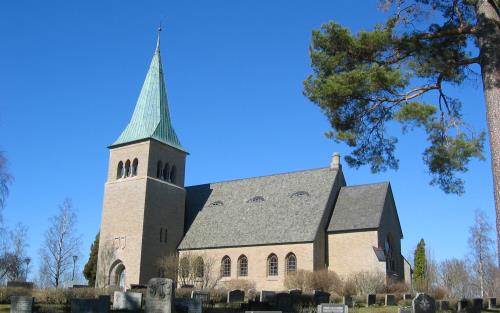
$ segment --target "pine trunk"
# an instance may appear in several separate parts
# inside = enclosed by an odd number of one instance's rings
[[[481,68],[487,115],[487,121],[489,132],[493,179],[493,184],[496,214],[497,243],[498,250],[498,264],[500,267],[500,18],[498,10],[494,5],[494,1],[482,0],[478,0],[476,7],[478,32],[477,36],[479,45],[481,62]]]

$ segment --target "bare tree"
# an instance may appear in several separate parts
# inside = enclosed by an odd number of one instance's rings
[[[221,277],[217,261],[212,257],[202,254],[188,253],[179,258],[178,254],[163,257],[158,260],[158,265],[163,277],[171,278],[178,281],[181,287],[190,285],[205,289],[210,289],[215,287],[220,280]]]
[[[5,202],[9,192],[9,185],[12,181],[12,176],[8,173],[7,168],[7,161],[2,151],[0,151],[0,209],[1,209],[5,206]]]
[[[463,298],[469,298],[473,296],[471,286],[471,277],[467,264],[464,260],[457,259],[453,258],[455,259],[446,260],[440,263],[440,280],[442,285],[448,290],[449,294],[452,298],[458,299]]]
[[[0,256],[0,280],[4,281],[7,280],[26,280],[28,268],[26,261],[28,258],[26,254],[27,242],[27,227],[19,223],[13,230],[9,231],[4,229],[3,231],[5,237],[2,246]]]
[[[483,297],[487,296],[485,293],[485,288],[487,277],[488,268],[493,262],[493,257],[494,255],[492,251],[493,241],[490,236],[492,228],[487,219],[483,211],[479,210],[476,210],[474,223],[470,229],[469,245],[471,250],[471,256],[473,263],[473,267],[474,271],[477,275],[479,283],[480,296]]]
[[[50,226],[45,235],[45,239],[40,250],[40,281],[48,281],[54,287],[58,288],[69,278],[68,274],[73,268],[73,256],[79,256],[80,252],[81,241],[80,236],[76,234],[76,226],[77,216],[70,199],[65,199],[59,207],[59,212],[50,219]]]

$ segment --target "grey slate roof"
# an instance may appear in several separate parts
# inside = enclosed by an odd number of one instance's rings
[[[317,169],[216,183],[187,187],[186,206],[186,226],[187,232],[179,246],[180,250],[221,247],[241,246],[314,241],[336,177],[337,172],[328,168]]]
[[[389,187],[389,182],[341,187],[327,231],[347,231],[363,229],[374,229],[379,227],[380,221]]]

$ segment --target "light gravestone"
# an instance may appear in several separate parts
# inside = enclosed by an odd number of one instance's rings
[[[174,313],[173,307],[174,295],[175,291],[172,280],[167,278],[153,278],[148,281],[146,296],[146,313]]]
[[[315,305],[318,305],[322,303],[329,303],[330,301],[330,293],[318,290],[314,290],[313,296]]]
[[[245,294],[243,290],[236,289],[228,292],[227,297],[227,303],[239,303],[244,302],[244,294]]]
[[[412,302],[413,313],[434,313],[436,312],[436,308],[435,301],[433,298],[428,295],[424,293],[418,293]]]
[[[329,304],[322,304],[318,305],[317,312],[320,313],[348,313],[348,308],[346,305],[338,304],[331,304],[327,303]]]
[[[142,293],[130,292],[125,292],[115,291],[113,299],[113,310],[129,310],[133,311],[141,309],[142,299]]]
[[[395,295],[391,294],[386,294],[385,297],[385,306],[389,306],[396,305],[396,302]]]
[[[376,294],[368,294],[367,297],[367,306],[373,305],[376,304]]]
[[[266,302],[268,303],[274,301],[274,300],[276,293],[273,291],[261,291],[260,294],[260,302]]]
[[[496,308],[496,300],[498,299],[494,298],[489,298],[488,301],[488,309],[491,309],[489,310]]]
[[[33,304],[34,298],[30,296],[11,296],[10,299],[10,313],[32,313],[33,309]]]

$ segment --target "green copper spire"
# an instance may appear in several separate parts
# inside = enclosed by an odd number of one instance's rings
[[[158,31],[157,45],[152,60],[138,99],[131,119],[128,125],[119,137],[112,145],[112,146],[149,138],[153,138],[159,141],[184,151],[172,125],[170,118],[167,98],[160,53],[160,28]]]

